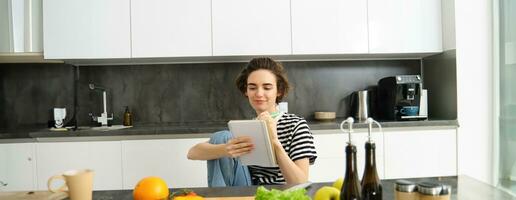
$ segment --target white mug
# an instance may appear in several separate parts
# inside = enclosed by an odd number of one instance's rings
[[[87,169],[83,169],[81,170],[72,170],[66,171],[60,174],[52,176],[47,183],[48,190],[53,193],[62,192],[68,193],[71,200],[92,200],[93,178],[94,173],[93,170]],[[65,184],[60,187],[56,189],[51,187],[53,181],[58,180],[56,179],[61,179],[65,181]]]

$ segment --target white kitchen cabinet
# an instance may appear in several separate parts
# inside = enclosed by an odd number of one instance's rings
[[[0,191],[21,191],[34,190],[36,182],[35,181],[35,172],[36,162],[34,158],[35,152],[35,147],[34,143],[7,143],[5,144],[0,144]]]
[[[112,0],[108,1],[100,0],[48,0],[43,2],[43,33],[44,55],[45,59],[77,59],[100,58],[131,58],[130,17],[130,0]]]
[[[184,0],[177,0],[173,1],[165,0],[131,0],[131,27],[132,57],[138,58],[145,57],[170,57],[203,56],[211,56],[212,52],[211,43],[211,0],[198,0],[194,1]]]
[[[424,130],[402,131],[385,131],[384,135],[385,157],[385,178],[391,179],[398,178],[426,177],[439,176],[453,176],[457,175],[457,143],[456,129],[438,129],[436,130]]]
[[[291,3],[292,11],[292,42],[293,54],[342,54],[359,53],[363,54],[368,53],[367,1],[359,0],[322,0],[318,1],[308,0],[293,0]]]
[[[369,53],[419,53],[442,52],[442,35],[441,12],[441,0],[393,0],[389,1],[379,0],[368,0],[368,16],[369,38]]]
[[[290,0],[212,0],[213,56],[240,55],[286,55],[291,54]]]
[[[121,148],[121,141],[100,141],[98,142],[45,142],[37,143],[36,148],[37,156],[37,189],[42,190],[47,190],[47,182],[50,177],[65,171],[75,169],[92,169],[94,172],[94,177],[93,190],[107,190],[122,189],[122,183]]]
[[[4,0],[0,2],[0,53],[7,53],[3,55],[14,55],[14,53],[26,53],[43,52],[42,42],[43,44],[42,36],[43,38],[42,29],[42,0],[27,0],[23,1],[19,0]]]
[[[333,182],[339,177],[344,177],[346,168],[346,155],[345,150],[348,139],[348,133],[343,133],[339,130],[332,130],[333,133],[318,134],[314,134],[314,140],[318,157],[316,160],[315,164],[310,166],[310,176],[309,180],[313,182]],[[362,178],[365,164],[365,149],[364,145],[367,140],[367,132],[361,131],[353,132],[352,136],[352,140],[357,149],[357,165],[359,178]],[[384,178],[384,147],[383,134],[379,132],[373,132],[372,139],[375,143],[376,147],[376,160],[377,172],[380,178]]]
[[[133,189],[140,179],[149,176],[158,176],[164,179],[170,188],[193,187],[207,187],[207,170],[206,161],[193,161],[187,159],[187,152],[193,146],[198,143],[208,141],[208,138],[198,138],[194,139],[170,139],[148,140],[132,140],[122,141],[122,157],[124,178],[123,189]]]

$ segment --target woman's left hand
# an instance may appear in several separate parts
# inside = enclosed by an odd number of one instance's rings
[[[270,138],[273,143],[279,142],[277,135],[277,127],[276,122],[267,111],[259,114],[257,117],[258,120],[262,120],[265,121],[267,126]]]

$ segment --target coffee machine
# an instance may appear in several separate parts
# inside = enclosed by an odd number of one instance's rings
[[[376,105],[376,114],[378,119],[383,120],[390,121],[394,120],[398,121],[403,120],[420,120],[427,119],[426,96],[426,92],[422,88],[422,81],[420,75],[399,75],[380,79],[378,83]]]

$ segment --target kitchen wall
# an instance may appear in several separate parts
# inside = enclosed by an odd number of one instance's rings
[[[234,79],[245,63],[212,63],[208,64],[173,64],[151,65],[109,66],[79,66],[78,104],[79,108],[78,115],[79,125],[92,125],[88,112],[98,116],[102,109],[102,94],[88,88],[88,83],[94,83],[108,88],[108,112],[113,112],[115,116],[114,124],[120,124],[125,106],[129,106],[134,115],[134,124],[183,124],[199,122],[224,122],[230,119],[252,118],[254,114],[246,99],[239,92],[234,85]],[[314,111],[336,111],[339,118],[347,116],[349,95],[352,91],[363,89],[376,84],[380,78],[399,74],[420,74],[420,60],[388,60],[384,61],[349,61],[283,62],[293,87],[285,101],[289,103],[289,111],[312,120]],[[50,117],[50,109],[54,107],[67,107],[68,119],[73,115],[74,67],[66,64],[0,64],[0,129],[13,129],[19,127],[45,127]]]
[[[457,83],[456,60],[456,50],[449,50],[439,54],[427,57],[423,59],[423,68],[422,73],[425,78],[424,81],[424,86],[428,91],[428,113],[431,119],[457,119]]]

